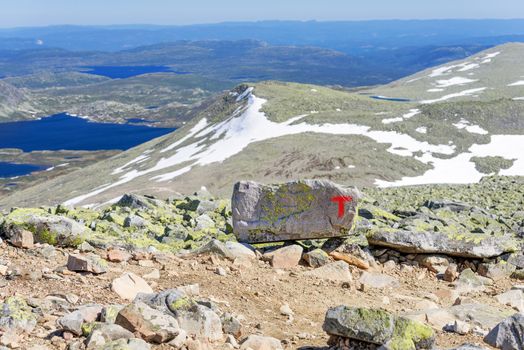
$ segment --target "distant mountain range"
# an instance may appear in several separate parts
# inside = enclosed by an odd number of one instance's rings
[[[337,50],[353,55],[369,51],[407,47],[459,45],[496,45],[509,41],[516,41],[524,35],[524,19],[506,20],[488,20],[392,20],[323,22],[311,21],[279,21],[239,22],[178,26],[132,25],[106,26],[59,26],[0,29],[0,50],[25,49],[48,47],[79,51],[117,51],[155,44],[185,40],[193,41],[212,40],[259,40],[275,45],[313,46]]]
[[[484,51],[465,59],[429,69],[386,85],[352,90],[283,82],[266,82],[242,85],[206,102],[204,107],[181,129],[84,169],[49,181],[0,200],[0,206],[50,204],[88,205],[97,206],[113,202],[123,194],[137,192],[167,196],[175,192],[191,192],[203,186],[220,195],[230,193],[232,184],[239,179],[250,179],[268,182],[302,178],[328,178],[340,183],[364,186],[383,186],[431,183],[466,183],[479,181],[482,176],[491,174],[524,175],[524,63],[524,44],[507,44]]]

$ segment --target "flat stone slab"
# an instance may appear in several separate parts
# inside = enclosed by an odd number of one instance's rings
[[[240,242],[255,243],[326,238],[347,236],[353,225],[360,194],[356,188],[346,188],[326,180],[301,180],[282,184],[266,185],[249,181],[242,181],[235,184],[232,199],[233,225],[235,235]],[[343,206],[340,210],[340,201]]]
[[[508,252],[512,252],[518,250],[519,245],[515,238],[510,235],[497,237],[473,233],[461,236],[461,235],[454,236],[439,232],[413,232],[402,230],[385,230],[372,232],[367,235],[368,241],[372,245],[388,247],[408,254],[415,253],[435,253],[468,258],[484,258],[495,257]]]

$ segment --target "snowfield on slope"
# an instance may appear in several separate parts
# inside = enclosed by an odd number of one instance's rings
[[[148,174],[157,173],[148,180],[161,182],[171,180],[189,171],[195,166],[202,166],[223,161],[239,153],[251,143],[284,136],[311,132],[338,135],[359,135],[366,136],[380,143],[392,144],[388,152],[403,156],[411,156],[416,152],[427,154],[439,153],[448,155],[452,155],[455,149],[454,145],[435,145],[419,141],[408,135],[390,131],[376,131],[367,126],[352,124],[335,124],[327,123],[319,125],[302,122],[297,124],[305,115],[295,117],[281,123],[277,123],[268,119],[261,109],[266,100],[257,97],[251,93],[246,96],[248,100],[247,107],[244,111],[239,110],[229,118],[217,124],[209,125],[205,119],[200,120],[184,137],[157,153],[162,156],[155,166],[148,169],[140,170],[129,168],[138,162],[143,161],[146,156],[153,158],[154,152],[140,156],[113,171],[113,175],[127,170],[118,180],[113,183],[102,186],[86,194],[81,195],[66,201],[64,205],[76,205],[83,202],[89,198]],[[412,110],[403,117],[409,118],[419,113],[419,110]],[[192,139],[192,143],[182,146],[187,141]],[[173,154],[167,156],[167,153],[174,150]],[[158,173],[167,169],[171,171]]]
[[[319,133],[337,135],[359,135],[368,137],[379,143],[392,145],[386,151],[400,156],[413,157],[415,153],[422,153],[414,159],[433,165],[433,169],[420,176],[403,179],[392,183],[377,179],[376,184],[380,186],[392,186],[412,184],[439,183],[469,183],[479,181],[482,176],[475,168],[470,159],[474,156],[498,155],[508,159],[516,159],[514,165],[502,173],[524,175],[524,155],[521,151],[524,147],[524,135],[511,136],[497,135],[492,136],[490,145],[474,145],[468,152],[456,155],[449,159],[441,159],[435,154],[455,155],[455,147],[451,142],[447,145],[435,145],[419,141],[409,135],[391,131],[372,130],[369,126],[345,123],[341,124],[309,124],[301,121],[306,115],[297,116],[281,123],[273,122],[260,110],[266,101],[250,93],[246,95],[248,105],[243,109],[239,109],[227,119],[217,124],[209,124],[205,118],[201,119],[185,136],[161,150],[143,154],[124,165],[115,169],[112,174],[124,173],[115,182],[101,186],[89,192],[66,201],[65,205],[77,205],[94,196],[143,176],[149,175],[148,181],[164,182],[172,180],[181,175],[189,172],[194,166],[204,166],[214,163],[219,163],[239,153],[252,143],[288,135],[307,133]],[[483,134],[488,132],[464,120],[458,127],[471,132]],[[420,112],[414,109],[402,117],[407,119]],[[145,160],[150,165],[159,158],[151,168],[145,168]],[[419,128],[417,132],[428,132],[425,128]],[[140,169],[136,169],[137,163],[142,163]]]

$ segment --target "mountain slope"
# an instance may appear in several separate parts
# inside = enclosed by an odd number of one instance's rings
[[[506,175],[524,175],[524,156],[521,151],[524,147],[524,85],[518,83],[524,74],[524,68],[520,58],[524,53],[524,44],[510,44],[483,52],[464,61],[455,62],[420,73],[389,85],[368,90],[343,91],[310,85],[269,82],[243,86],[216,99],[200,114],[183,128],[83,170],[64,176],[1,200],[2,206],[64,202],[71,205],[100,205],[113,201],[125,192],[139,192],[167,196],[176,191],[187,192],[196,190],[203,186],[218,194],[229,194],[233,183],[239,179],[252,179],[269,182],[298,178],[328,178],[338,182],[364,186],[377,185],[384,186],[438,182],[461,183],[478,182],[483,175],[494,173]],[[381,95],[409,99],[405,102],[372,98]],[[466,68],[463,72],[476,74],[463,76],[455,71]],[[431,88],[444,91],[428,92]],[[455,78],[475,80],[467,82]]]

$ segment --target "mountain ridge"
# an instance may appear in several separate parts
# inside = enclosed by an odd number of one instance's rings
[[[182,129],[82,170],[0,200],[2,206],[30,201],[39,203],[64,202],[69,205],[101,205],[114,202],[123,193],[138,192],[167,196],[171,193],[194,191],[203,186],[220,195],[230,192],[232,183],[240,178],[269,182],[297,178],[328,178],[336,182],[366,186],[380,185],[385,186],[422,183],[446,182],[457,183],[477,182],[486,174],[477,169],[495,169],[494,174],[523,175],[524,160],[518,152],[518,146],[523,144],[524,127],[521,116],[524,112],[524,103],[518,99],[524,95],[524,86],[512,86],[524,72],[518,59],[524,51],[524,44],[510,44],[482,52],[468,59],[432,69],[384,86],[350,92],[311,85],[271,82],[243,85],[219,98]],[[456,70],[489,60],[465,71],[476,74],[468,82],[453,80]],[[404,94],[393,97],[411,97],[406,103],[370,97],[384,91]],[[505,69],[523,73],[500,76],[495,73]],[[424,90],[437,89],[433,84],[440,84],[443,91],[429,92]],[[489,89],[477,90],[486,82],[490,83]],[[478,103],[487,108],[479,115]],[[423,100],[429,95],[435,96],[434,101]],[[414,79],[417,87],[411,87],[408,82]],[[414,90],[418,95],[405,95]]]

